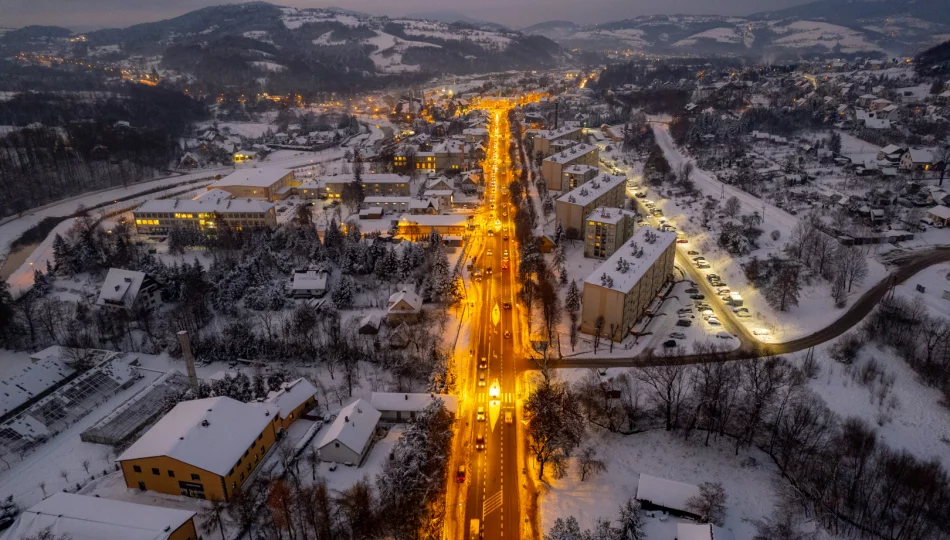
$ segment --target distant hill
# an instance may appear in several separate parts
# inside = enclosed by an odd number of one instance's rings
[[[814,19],[845,25],[866,24],[872,20],[896,19],[892,22],[899,24],[903,19],[915,18],[923,22],[950,25],[950,4],[945,0],[820,0],[775,11],[756,13],[748,18],[753,19],[783,19],[787,18]]]
[[[413,19],[429,20],[440,21],[446,23],[454,23],[459,22],[466,23],[481,28],[505,31],[509,30],[507,27],[501,24],[482,20],[465,15],[458,12],[447,10],[432,10],[434,11],[416,12],[406,15],[406,18]]]

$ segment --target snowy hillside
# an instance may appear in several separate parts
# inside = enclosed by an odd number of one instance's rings
[[[774,40],[773,45],[782,47],[805,48],[823,47],[830,50],[840,46],[841,53],[847,53],[881,51],[881,47],[869,42],[860,32],[836,25],[822,22],[810,21],[798,21],[785,26],[773,26],[773,31],[784,35]]]

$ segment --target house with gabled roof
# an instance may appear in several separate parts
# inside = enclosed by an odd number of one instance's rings
[[[363,399],[357,399],[342,409],[317,446],[321,460],[326,461],[346,464],[361,465],[372,446],[377,425],[382,414]]]
[[[133,310],[140,308],[154,309],[161,303],[160,287],[159,283],[144,272],[114,268],[110,268],[102,285],[96,304],[105,307]]]

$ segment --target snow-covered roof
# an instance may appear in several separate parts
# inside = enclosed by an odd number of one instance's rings
[[[380,173],[378,174],[363,174],[361,178],[363,185],[370,184],[408,183],[410,179],[409,177],[393,173]],[[347,176],[341,177],[332,177],[325,179],[330,183],[347,183],[353,181],[353,176]]]
[[[945,220],[950,220],[950,207],[939,205],[928,210],[928,215],[929,215]]]
[[[336,441],[357,453],[361,453],[366,444],[374,432],[382,414],[363,399],[358,399],[342,409],[318,445],[318,450]]]
[[[421,310],[423,302],[420,296],[414,292],[406,290],[402,290],[392,294],[389,299],[388,304],[388,309],[392,311],[392,308],[402,302],[404,302],[410,306],[412,310],[417,311]]]
[[[628,210],[615,208],[599,207],[594,209],[587,218],[587,221],[593,221],[601,223],[614,224],[619,223],[624,216],[631,217],[637,216],[635,212]]]
[[[215,397],[179,403],[120,456],[117,461],[124,461],[159,456],[166,456],[224,477],[252,443],[278,413],[277,405],[262,403],[243,403],[228,397]]]
[[[585,206],[618,185],[626,182],[626,177],[617,175],[602,174],[579,186],[559,198],[557,202],[561,202]]]
[[[563,169],[562,174],[583,174],[591,170],[596,170],[600,171],[598,166],[575,164],[570,166]]]
[[[303,378],[299,378],[293,381],[282,383],[280,390],[270,392],[265,400],[266,403],[270,403],[278,406],[281,419],[286,419],[295,409],[303,404],[317,393],[317,389],[310,382]]]
[[[47,358],[26,366],[19,372],[0,381],[0,415],[5,415],[37,396],[73,373],[74,369],[67,366],[57,358]]]
[[[930,150],[920,149],[911,149],[907,151],[910,154],[910,158],[913,163],[922,163],[926,164],[931,163],[933,159],[933,155]]]
[[[597,147],[595,146],[584,143],[580,143],[556,154],[553,154],[544,160],[562,164],[572,161],[592,152],[597,151]]]
[[[328,273],[316,270],[306,270],[301,272],[295,272],[293,276],[292,286],[292,290],[325,290],[327,286]]]
[[[400,222],[405,223],[413,223],[421,227],[452,226],[465,226],[468,217],[464,214],[432,215],[410,215],[406,214],[400,217]]]
[[[698,496],[700,492],[697,486],[654,477],[645,474],[641,474],[638,482],[636,499],[643,501],[647,501],[655,505],[674,510],[687,511],[686,504],[691,497]]]
[[[582,128],[576,127],[561,127],[554,130],[548,130],[542,134],[542,137],[550,141],[553,141],[568,135],[576,133],[582,130]]]
[[[712,524],[704,524],[682,523],[676,523],[676,540],[735,540],[732,532]]]
[[[413,393],[399,393],[373,392],[371,399],[371,405],[376,409],[380,411],[421,411],[437,399],[441,399],[446,410],[453,414],[457,411],[458,405],[458,401],[456,396],[441,394]]]
[[[259,187],[269,187],[276,183],[289,174],[294,172],[288,169],[273,167],[262,167],[260,168],[241,169],[221,179],[213,185],[218,186],[236,186]]]
[[[222,214],[235,213],[264,213],[273,208],[275,204],[255,199],[235,198],[219,198],[211,196],[206,196],[199,199],[153,199],[145,202],[132,213],[136,214],[160,212],[165,213],[208,213],[217,212]]]
[[[73,540],[166,540],[176,530],[195,516],[195,512],[158,506],[139,504],[84,495],[57,492],[22,513],[2,538],[4,540],[18,540],[28,537],[34,537],[47,529],[57,538],[69,538]]]
[[[96,304],[101,306],[110,305],[117,305],[121,304],[128,308],[132,307],[146,276],[144,272],[114,268],[110,268],[101,289]]]
[[[902,150],[898,145],[890,144],[881,149],[881,153],[884,155],[891,155],[898,152]]]
[[[650,227],[642,227],[617,251],[587,277],[584,283],[608,288],[626,294],[636,285],[646,272],[669,246],[675,243],[677,236],[675,232],[663,232]],[[652,243],[648,243],[648,234],[657,238]],[[639,257],[633,253],[633,245],[636,244]],[[601,277],[608,276],[606,283]]]
[[[366,196],[364,199],[364,203],[369,204],[409,204],[414,198],[407,196]]]

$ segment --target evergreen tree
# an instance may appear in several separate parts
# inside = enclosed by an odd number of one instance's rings
[[[620,507],[620,515],[618,520],[617,535],[617,540],[644,540],[647,538],[646,534],[643,530],[644,524],[640,502],[632,498]]]
[[[45,274],[36,267],[34,270],[34,283],[31,289],[33,293],[40,297],[44,297],[52,291],[52,278],[47,274]]]
[[[335,306],[339,309],[346,309],[351,306],[355,295],[355,285],[351,277],[344,275],[341,279],[337,287],[331,292],[331,298]]]
[[[9,289],[9,285],[6,280],[0,280],[0,330],[4,331],[8,330],[12,327],[13,313],[13,298]],[[3,333],[0,333],[0,337],[2,337]]]
[[[68,272],[71,270],[71,265],[69,260],[70,256],[70,248],[65,239],[58,233],[55,236],[52,247],[53,247],[53,255],[54,267],[57,271]]]
[[[565,307],[569,313],[576,313],[580,308],[580,300],[579,291],[575,281],[571,280],[565,299]]]
[[[549,532],[544,535],[544,540],[584,540],[584,535],[580,529],[579,523],[575,517],[571,516],[565,519],[558,517]]]

